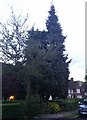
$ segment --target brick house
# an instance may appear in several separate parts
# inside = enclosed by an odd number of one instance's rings
[[[85,98],[86,97],[85,93],[86,95],[85,89],[87,86],[85,82],[81,81],[74,81],[72,77],[68,82],[68,98],[79,98],[77,99]]]

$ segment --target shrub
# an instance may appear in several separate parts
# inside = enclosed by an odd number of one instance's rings
[[[23,109],[24,116],[25,116],[29,118],[33,118],[32,117],[37,115],[40,114],[41,114],[42,110],[42,103],[40,99],[39,95],[33,95],[29,96],[29,98],[24,102]]]
[[[76,99],[59,99],[57,100],[53,100],[57,103],[58,103],[62,110],[62,111],[66,111],[73,110],[78,108],[78,100]]]
[[[51,113],[51,109],[48,105],[47,103],[42,102],[41,105],[42,110],[41,108],[41,114],[47,114]]]
[[[65,111],[66,110],[67,111],[77,109],[78,105],[78,100],[74,99],[66,99],[63,107]]]
[[[48,105],[49,109],[50,107],[51,113],[57,113],[61,111],[61,109],[59,105],[55,102],[49,102]]]

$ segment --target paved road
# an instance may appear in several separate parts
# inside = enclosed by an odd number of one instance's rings
[[[49,118],[44,118],[42,119],[35,119],[38,120],[87,120],[87,118],[77,118],[73,119],[63,118],[55,118],[57,119]]]
[[[79,111],[75,110],[74,111],[66,112],[62,112],[58,114],[52,114],[42,115],[38,116],[38,118],[33,119],[36,120],[87,120],[87,116],[79,118],[80,117],[72,119],[64,118],[65,115],[74,114],[72,113],[77,113]]]
[[[38,118],[38,119],[36,119],[36,120],[87,120],[87,118],[85,117],[84,118],[74,118],[74,119],[68,119],[68,118]],[[35,120],[35,119],[34,120]]]
[[[83,117],[80,118],[78,117],[78,118],[74,118],[74,119],[68,119],[69,118],[59,117],[58,116],[54,118],[51,115],[52,118],[47,117],[47,118],[45,117],[45,118],[38,118],[37,117],[33,119],[16,119],[16,120],[87,120],[87,116]],[[15,119],[2,119],[2,120],[15,120]],[[57,117],[58,117],[58,118]]]
[[[37,117],[41,119],[44,118],[44,119],[51,118],[53,119],[56,118],[54,119],[59,118],[64,118],[64,116],[75,113],[77,113],[77,110],[72,110],[74,111],[67,112],[63,112],[55,114],[46,114],[40,115]]]

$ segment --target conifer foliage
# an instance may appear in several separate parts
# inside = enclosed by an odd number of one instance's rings
[[[57,97],[62,98],[66,98],[68,94],[68,87],[69,67],[70,60],[68,60],[68,55],[64,54],[65,49],[64,42],[66,38],[66,37],[62,35],[62,29],[60,23],[58,22],[58,18],[55,13],[55,9],[54,5],[51,5],[51,9],[50,9],[48,18],[46,22],[47,31],[35,31],[33,30],[29,32],[29,36],[26,49],[25,50],[25,54],[27,67],[30,75],[29,77],[31,90],[32,88],[34,92],[36,91],[43,97],[45,96],[48,100],[48,98],[51,94],[53,98]]]
[[[48,51],[50,48],[51,53],[56,53],[52,55],[54,56],[50,56],[50,65],[52,73],[52,76],[50,81],[52,82],[52,88],[53,88],[51,92],[52,92],[51,94],[55,97],[63,98],[67,97],[68,88],[68,84],[69,70],[69,64],[71,61],[72,60],[68,60],[68,55],[64,54],[65,48],[64,42],[66,38],[66,37],[62,35],[62,29],[57,16],[56,14],[54,5],[52,4],[50,9],[48,18],[46,22],[46,25],[48,33],[47,37],[48,45]]]

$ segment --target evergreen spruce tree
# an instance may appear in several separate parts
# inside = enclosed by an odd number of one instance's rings
[[[51,91],[50,93],[53,97],[66,98],[68,94],[68,85],[69,69],[69,64],[71,61],[72,60],[68,60],[68,55],[64,54],[65,48],[64,42],[66,38],[66,37],[62,35],[62,29],[57,16],[56,14],[54,5],[52,3],[48,18],[46,22],[47,32],[48,32],[47,37],[47,51],[48,49],[47,53],[50,49],[51,55],[52,56],[49,56],[50,61],[49,62],[49,66],[51,70],[51,78],[49,82],[51,83]]]

